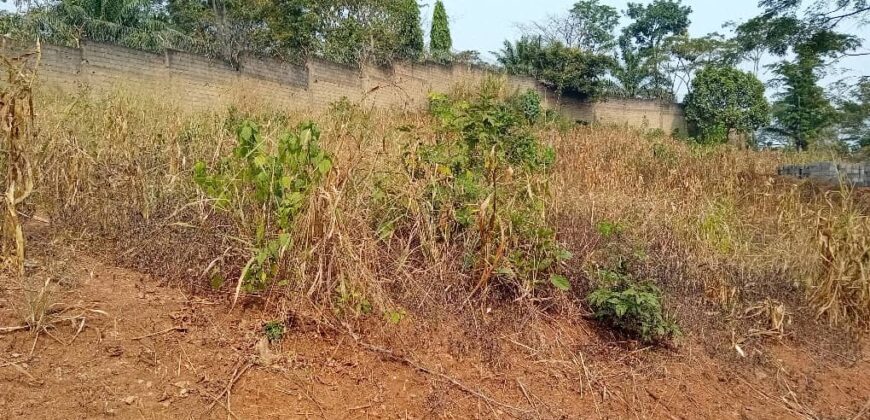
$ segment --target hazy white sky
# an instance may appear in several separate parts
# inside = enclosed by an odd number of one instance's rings
[[[492,55],[487,53],[501,49],[504,39],[515,39],[519,34],[516,24],[542,19],[550,14],[565,13],[577,0],[443,0],[449,16],[455,48],[461,50],[477,50],[483,53],[486,58],[491,59]],[[696,37],[713,32],[728,33],[721,27],[725,22],[732,21],[739,22],[747,20],[759,14],[758,0],[684,0],[683,3],[692,7],[690,33]],[[870,75],[870,56],[847,58],[838,63],[835,68],[828,69],[830,74],[826,81],[834,81],[849,76]],[[853,26],[841,28],[857,34],[866,40],[866,45],[863,51],[870,51],[870,25],[862,28]],[[602,4],[610,5],[621,11],[625,9],[629,0],[601,0]],[[424,21],[431,21],[432,6],[423,8]],[[649,0],[633,0],[640,3],[651,3]],[[434,0],[422,0],[430,5],[434,4]],[[761,74],[762,80],[767,78],[765,74]]]

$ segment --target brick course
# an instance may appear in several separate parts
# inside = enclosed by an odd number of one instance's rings
[[[446,92],[455,84],[480,82],[488,73],[477,68],[461,65],[448,66],[432,63],[401,63],[388,67],[352,67],[315,59],[302,66],[271,59],[264,59],[246,56],[242,57],[238,69],[226,62],[177,51],[155,54],[109,44],[84,41],[79,49],[43,44],[40,77],[43,82],[69,90],[83,84],[100,91],[130,87],[166,97],[189,109],[222,107],[242,96],[278,106],[305,111],[320,110],[343,98],[378,107],[419,108],[425,106],[430,92]],[[686,132],[686,123],[681,105],[653,101],[613,99],[596,102],[587,102],[558,97],[530,78],[507,76],[508,85],[518,89],[534,89],[542,94],[545,106],[556,109],[572,120],[631,126],[639,128]]]

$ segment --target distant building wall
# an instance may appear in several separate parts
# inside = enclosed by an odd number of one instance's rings
[[[109,44],[86,42],[79,49],[44,44],[40,72],[41,81],[67,89],[83,86],[99,90],[132,88],[166,97],[189,109],[221,107],[243,97],[301,111],[325,109],[328,105],[343,98],[377,107],[419,108],[425,105],[430,92],[445,92],[457,84],[478,82],[487,75],[485,71],[465,65],[446,66],[433,63],[404,63],[386,67],[352,67],[317,59],[310,59],[304,67],[272,59],[241,57],[238,69],[226,62],[183,52],[171,51],[161,54],[150,53]],[[568,98],[559,98],[531,78],[507,76],[508,84],[519,89],[535,89],[545,98],[545,105],[574,120],[661,130],[670,133],[676,129],[686,133],[686,124],[682,108],[678,105],[654,101],[613,99],[597,102],[586,102]]]

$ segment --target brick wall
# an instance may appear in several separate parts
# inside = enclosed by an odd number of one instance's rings
[[[378,107],[418,108],[425,105],[430,92],[445,92],[458,83],[475,83],[487,75],[480,69],[462,65],[446,66],[431,63],[423,64],[413,63],[397,64],[391,67],[351,67],[312,58],[304,67],[266,58],[242,57],[238,69],[225,62],[178,51],[157,54],[134,50],[114,45],[86,42],[79,49],[44,44],[40,74],[45,83],[71,89],[81,85],[100,90],[132,88],[162,96],[189,109],[221,107],[239,98],[248,98],[277,106],[305,111],[320,110],[342,98]],[[535,89],[542,94],[546,106],[556,109],[572,120],[587,122],[597,122],[660,130],[670,133],[676,130],[687,131],[682,108],[678,105],[649,101],[616,99],[598,102],[584,102],[566,98],[558,98],[532,79],[510,76],[508,84],[519,89]]]

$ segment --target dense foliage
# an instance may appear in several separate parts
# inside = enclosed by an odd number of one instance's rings
[[[754,75],[729,67],[709,67],[698,72],[692,83],[692,90],[686,98],[686,111],[687,119],[696,126],[702,139],[706,141],[719,142],[727,141],[732,134],[750,134],[767,123],[769,119],[769,107],[764,94],[764,86]]]
[[[420,20],[420,11],[419,6],[416,0],[400,0],[397,5],[397,14],[399,23],[398,34],[398,57],[401,58],[414,60],[418,59],[423,55],[425,47],[423,37],[423,33]]]
[[[426,204],[419,206],[433,212],[432,218],[439,221],[439,238],[463,243],[465,264],[474,274],[476,290],[483,291],[494,285],[511,288],[518,296],[535,296],[543,284],[565,290],[571,287],[567,279],[559,274],[561,264],[571,256],[556,240],[556,233],[548,221],[546,200],[549,196],[548,176],[555,161],[555,150],[541,141],[533,131],[543,117],[539,94],[530,91],[505,98],[499,96],[500,82],[490,81],[471,99],[433,94],[430,100],[430,110],[441,131],[435,144],[423,145],[412,154],[406,167],[408,177],[427,184]]]
[[[430,49],[433,55],[437,58],[443,58],[450,55],[452,48],[452,39],[447,14],[442,1],[438,0],[435,4],[430,34]]]
[[[503,49],[498,56],[498,61],[509,74],[530,76],[549,86],[561,95],[568,95],[585,99],[593,98],[601,95],[606,85],[604,74],[612,64],[612,60],[606,56],[569,47],[557,42],[544,43],[540,37],[532,38],[525,37],[512,44],[506,41]]]
[[[0,27],[13,35],[32,38],[38,36],[53,43],[75,46],[83,39],[117,43],[133,48],[155,51],[177,49],[207,54],[237,63],[243,54],[280,57],[291,60],[301,60],[310,55],[320,56],[333,61],[350,64],[365,62],[383,64],[399,59],[415,60],[423,57],[424,51],[419,5],[413,0],[142,0],[52,0],[30,8],[24,13],[6,13],[0,20]]]
[[[616,329],[628,334],[635,336],[644,342],[653,343],[666,340],[679,333],[678,327],[664,316],[661,300],[661,291],[654,285],[647,283],[637,284],[623,280],[615,285],[601,286],[590,294],[587,299],[597,319]]]

